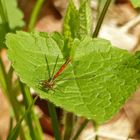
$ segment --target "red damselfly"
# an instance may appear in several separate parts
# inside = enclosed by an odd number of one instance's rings
[[[47,67],[48,75],[49,75],[47,80],[42,80],[40,83],[41,89],[45,90],[43,91],[48,91],[50,90],[55,91],[56,87],[55,89],[56,82],[60,81],[64,81],[68,80],[66,81],[73,80],[82,80],[92,78],[96,77],[94,76],[96,75],[88,76],[77,77],[73,77],[65,78],[67,77],[62,77],[58,79],[58,78],[64,71],[72,61],[71,62],[71,58],[67,58],[65,62],[61,65],[57,72],[55,74],[55,71],[59,57],[59,54],[56,59],[56,61],[54,65],[52,73],[51,73],[48,60],[47,57],[48,56],[45,56],[46,64],[47,62]],[[64,92],[58,88],[58,84],[57,87],[57,89],[62,92]]]
[[[65,70],[67,66],[71,61],[70,57],[69,59],[68,57],[63,65],[62,63],[62,65],[56,73],[54,73],[55,71],[56,66],[59,58],[59,54],[56,59],[56,61],[53,69],[52,74],[51,74],[48,61],[47,57],[45,56],[46,61],[48,69],[49,77],[49,79],[47,80],[43,80],[41,83],[42,88],[46,90],[46,91],[50,90],[54,90],[55,81],[58,76]]]

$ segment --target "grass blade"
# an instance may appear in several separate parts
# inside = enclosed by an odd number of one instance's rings
[[[25,114],[23,116],[16,125],[11,131],[8,136],[7,139],[8,140],[16,140],[19,134],[20,128],[21,128],[21,124],[22,122],[30,111],[31,111],[32,107],[34,104],[37,98],[35,98],[32,103],[25,112]]]

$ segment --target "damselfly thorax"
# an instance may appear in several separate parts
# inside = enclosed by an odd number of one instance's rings
[[[52,90],[54,89],[55,81],[51,79],[47,80],[42,81],[42,83],[41,84],[44,89],[49,90],[49,89]]]

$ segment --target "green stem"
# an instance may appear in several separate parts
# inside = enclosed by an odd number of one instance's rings
[[[11,85],[9,85],[8,78],[5,70],[4,65],[0,56],[0,85],[4,94],[6,95],[9,101],[13,106],[13,107],[17,108],[15,110],[16,113],[15,114],[17,121],[19,120],[20,116],[19,117],[18,113],[19,115],[18,110],[19,109],[17,105],[18,103],[14,95],[13,96]]]
[[[79,129],[77,131],[75,135],[72,140],[77,140],[81,133],[87,125],[89,121],[90,120],[85,120],[81,125]]]
[[[8,84],[8,85],[12,85],[12,79],[14,70],[12,66],[11,66],[7,74]]]
[[[104,7],[98,20],[97,24],[95,28],[95,30],[93,34],[93,38],[97,37],[99,33],[102,23],[107,11],[109,6],[111,2],[111,0],[107,0]]]
[[[59,123],[58,123],[56,111],[55,107],[52,103],[48,102],[48,107],[49,113],[51,117],[52,126],[54,131],[54,135],[56,140],[61,140],[59,128]]]
[[[15,127],[12,129],[7,138],[7,140],[16,140],[18,136],[19,131],[20,131],[22,125],[21,125],[23,121],[26,117],[32,108],[32,107],[34,104],[37,98],[35,98],[31,104],[27,109],[24,114],[21,118],[17,123]],[[29,139],[30,140],[32,139],[28,137]],[[27,135],[29,134],[24,133]]]
[[[29,127],[31,138],[34,140],[43,140],[41,127],[39,123],[38,119],[34,111],[33,106],[31,110],[27,115],[26,121]],[[31,95],[30,92],[29,88],[27,86],[20,82],[20,85],[22,93],[24,98],[24,102],[27,109],[31,104],[32,104],[33,100]]]
[[[45,0],[37,0],[37,1],[32,12],[31,16],[28,27],[28,30],[31,31],[34,29],[35,23],[36,23],[39,12],[44,1]]]
[[[68,112],[66,115],[65,121],[65,125],[64,134],[63,140],[69,140],[72,134],[73,127],[74,123],[74,115],[73,114]]]
[[[6,96],[8,95],[6,95],[7,91],[6,78],[7,80],[6,74],[3,63],[1,57],[0,55],[0,87],[2,88],[3,92],[3,94],[4,92]]]
[[[0,0],[0,14],[2,21],[2,23],[6,23],[7,21],[7,19],[5,11],[6,7],[4,10],[4,0],[2,3],[2,0]]]
[[[97,132],[98,130],[98,125],[93,119],[92,124],[93,122],[94,131]],[[95,137],[95,140],[99,140],[99,136],[97,134]]]
[[[14,94],[9,86],[6,87],[8,87],[7,94],[9,98],[9,100],[12,106],[16,119],[17,123],[20,119],[20,118],[23,114],[23,108],[22,107],[17,100],[15,94]],[[24,130],[24,126],[22,126],[20,130],[20,136],[21,140],[26,140],[26,138]]]
[[[4,66],[0,55],[0,85],[3,92],[7,97],[9,101],[9,102],[11,105],[13,109],[16,119],[17,123],[20,119],[21,114],[22,116],[22,109],[17,100],[16,97],[12,91],[12,89],[11,85],[7,84],[9,83],[8,80]],[[21,139],[22,140],[26,140],[24,132],[24,129],[21,127],[20,135]]]
[[[13,128],[13,125],[14,117],[10,117],[10,124],[8,132],[8,137],[10,133]]]

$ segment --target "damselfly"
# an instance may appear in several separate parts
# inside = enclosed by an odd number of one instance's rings
[[[58,76],[64,71],[67,66],[71,61],[71,59],[70,58],[66,59],[65,63],[63,64],[62,65],[56,73],[53,72],[55,72],[55,68],[56,68],[59,57],[59,55],[57,56],[55,64],[51,75],[51,72],[49,67],[49,63],[47,58],[45,54],[45,57],[48,69],[49,77],[49,79],[48,80],[44,80],[41,82],[42,88],[48,91],[49,90],[54,90],[55,81]]]
[[[66,60],[60,67],[56,73],[55,72],[56,67],[58,62],[59,56],[59,54],[57,57],[52,71],[52,73],[50,69],[48,60],[46,54],[45,57],[46,62],[47,66],[47,69],[49,77],[48,79],[44,80],[43,79],[40,83],[41,88],[46,91],[52,90],[53,92],[55,89],[56,82],[61,81],[76,80],[80,80],[92,78],[95,76],[91,75],[93,76],[84,77],[86,76],[82,77],[74,77],[76,78],[71,77],[67,78],[67,77],[58,78],[67,68],[70,63],[71,62],[72,62],[71,58],[67,58]],[[57,86],[57,89],[58,90],[61,90],[59,89],[58,88]],[[62,89],[61,92],[63,92]]]

